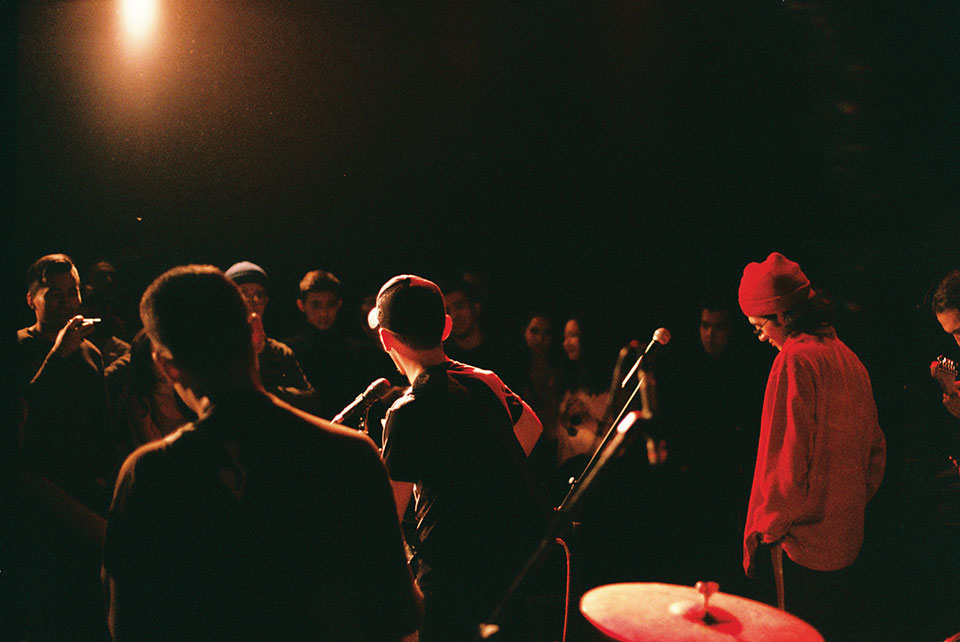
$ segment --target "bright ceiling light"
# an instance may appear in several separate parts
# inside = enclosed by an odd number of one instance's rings
[[[157,7],[157,0],[121,0],[120,11],[127,33],[133,40],[140,41],[146,39],[153,30],[156,21]]]

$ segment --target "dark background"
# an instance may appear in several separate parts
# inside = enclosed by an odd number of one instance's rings
[[[957,261],[957,13],[956,4],[744,2],[423,3],[157,0],[156,32],[138,48],[125,35],[117,2],[104,0],[24,1],[12,13],[10,140],[3,147],[13,193],[3,201],[11,227],[9,256],[19,275],[41,253],[66,250],[83,266],[101,256],[114,262],[131,300],[162,270],[177,263],[256,261],[272,275],[274,300],[267,321],[284,329],[296,320],[293,303],[299,276],[320,266],[340,274],[352,296],[371,290],[400,270],[440,278],[467,269],[485,272],[508,307],[538,293],[566,304],[604,309],[616,335],[645,335],[706,288],[734,293],[742,266],[776,249],[799,261],[813,280],[860,304],[883,303],[885,320],[915,306],[928,286]]]
[[[36,0],[3,4],[3,176],[5,325],[9,331],[34,321],[23,300],[25,268],[43,253],[67,251],[82,268],[100,257],[115,263],[131,314],[142,290],[160,271],[179,263],[256,261],[272,275],[267,330],[282,337],[296,326],[296,283],[305,271],[322,266],[343,278],[348,306],[399,271],[440,279],[468,270],[482,272],[491,286],[491,308],[508,327],[533,298],[563,309],[588,308],[604,319],[611,345],[648,336],[661,324],[694,341],[697,297],[711,290],[733,297],[743,265],[781,250],[836,297],[842,314],[837,329],[870,368],[892,457],[885,486],[890,510],[910,501],[916,452],[942,462],[945,416],[926,369],[936,354],[960,355],[928,311],[925,296],[945,271],[960,266],[958,211],[958,5],[954,2],[530,2],[325,2],[301,0],[161,0],[154,38],[137,49],[125,38],[116,2],[105,0]],[[928,516],[888,520],[876,557],[901,551]],[[939,551],[930,558],[890,564],[908,586]]]

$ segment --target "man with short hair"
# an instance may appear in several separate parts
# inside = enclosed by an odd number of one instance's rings
[[[103,513],[109,500],[109,478],[114,474],[117,455],[110,429],[110,417],[100,352],[88,339],[94,328],[94,322],[79,315],[81,300],[79,274],[72,260],[66,254],[52,254],[39,258],[28,270],[26,302],[37,318],[33,325],[18,331],[17,364],[27,411],[21,442],[25,466],[45,477],[94,510]]]
[[[339,315],[342,305],[342,287],[339,278],[325,270],[313,270],[306,273],[299,283],[300,294],[297,304],[304,317],[304,328],[285,340],[296,353],[305,373],[317,391],[315,411],[319,416],[334,417],[359,394],[363,392],[372,380],[386,374],[370,372],[369,347],[365,350],[347,334]]]
[[[426,615],[421,637],[424,642],[473,639],[477,627],[509,585],[543,533],[547,508],[525,459],[543,429],[531,409],[493,373],[448,359],[441,343],[449,334],[451,325],[440,289],[431,281],[412,275],[400,275],[389,280],[380,290],[369,323],[378,328],[382,346],[412,387],[392,405],[385,418],[383,457],[393,482],[399,515],[404,514],[412,489],[416,498],[418,582],[425,596]]]
[[[730,341],[732,321],[732,311],[729,307],[718,301],[708,301],[701,307],[699,331],[701,344],[705,353],[715,359],[721,359]]]
[[[109,598],[109,626],[114,639],[211,640],[397,640],[418,628],[417,597],[405,560],[389,484],[374,447],[367,437],[301,412],[264,392],[256,373],[256,359],[245,305],[237,287],[213,266],[182,266],[164,273],[147,288],[140,305],[141,318],[152,345],[154,363],[199,418],[161,440],[143,446],[129,456],[121,469],[107,523],[103,553],[103,575]]]
[[[487,333],[483,325],[483,306],[476,288],[467,279],[459,279],[446,287],[444,297],[447,314],[451,316],[452,324],[450,334],[444,344],[445,351],[452,359],[496,371],[509,381],[514,380],[519,369],[518,364],[514,363],[515,358],[498,342]]]
[[[855,354],[838,338],[830,320],[829,305],[814,290],[798,264],[775,252],[762,262],[746,265],[739,287],[739,305],[761,341],[768,342],[780,351],[770,370],[764,398],[758,451],[744,534],[744,568],[752,577],[765,552],[775,574],[782,559],[783,594],[787,610],[816,625],[828,640],[845,639],[843,626],[850,626],[850,603],[855,597],[850,568],[858,557],[864,538],[865,507],[882,482],[885,463],[885,438],[880,428],[869,374]]]
[[[258,357],[258,366],[261,382],[268,391],[277,395],[282,399],[305,410],[311,409],[311,401],[314,394],[314,388],[304,373],[293,350],[286,344],[266,335],[263,324],[263,315],[269,300],[267,288],[267,274],[260,266],[248,261],[241,261],[229,267],[224,275],[238,285],[248,310],[250,322],[254,331],[254,344]]]
[[[960,347],[960,270],[952,270],[940,282],[933,296],[932,305],[933,311],[938,321],[945,332],[953,337]],[[954,390],[950,393],[944,393],[942,399],[943,404],[953,416],[960,418],[960,381],[954,383]]]
[[[304,275],[299,285],[300,297],[297,302],[298,308],[305,316],[307,323],[321,331],[325,331],[331,329],[336,321],[343,302],[342,297],[340,280],[330,272],[319,270],[312,270]]]

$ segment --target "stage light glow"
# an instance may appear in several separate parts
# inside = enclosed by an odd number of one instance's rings
[[[148,38],[155,26],[157,11],[157,0],[121,0],[120,11],[127,34],[133,40],[140,42]]]

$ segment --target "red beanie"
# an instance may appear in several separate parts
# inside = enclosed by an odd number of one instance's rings
[[[809,280],[801,270],[798,264],[788,259],[779,253],[773,252],[761,263],[751,262],[745,267],[739,288],[739,305],[746,316],[758,317],[775,314],[793,309],[810,296],[811,292]]]

